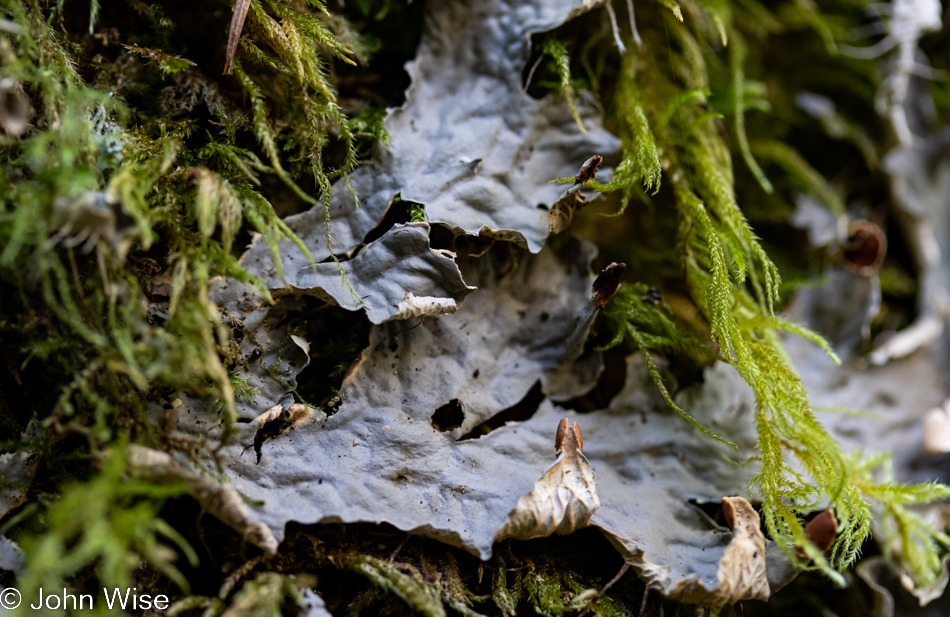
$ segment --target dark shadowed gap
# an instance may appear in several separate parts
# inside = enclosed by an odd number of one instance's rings
[[[310,342],[310,365],[298,376],[296,393],[298,400],[320,407],[329,415],[335,412],[338,393],[347,372],[369,345],[370,324],[363,311],[351,312],[335,306],[328,305],[313,298],[306,298],[307,306],[296,319],[295,324],[298,328],[298,334]]]
[[[705,502],[694,499],[690,499],[688,502],[691,506],[703,513],[703,515],[719,526],[724,527],[728,527],[724,516],[721,502]],[[753,504],[757,511],[759,506]],[[724,494],[724,497],[729,496]]]
[[[464,411],[459,399],[452,399],[450,402],[438,408],[431,416],[431,423],[433,427],[440,431],[445,432],[453,430],[461,426],[464,420]]]
[[[581,413],[587,413],[606,408],[610,402],[624,387],[626,375],[626,357],[629,352],[624,346],[619,346],[604,352],[604,370],[593,389],[582,396],[563,401],[556,401],[559,406]]]
[[[520,401],[514,405],[499,412],[475,427],[471,431],[459,438],[459,441],[481,437],[509,422],[522,422],[528,420],[534,415],[545,396],[542,391],[542,387],[539,379]]]
[[[411,222],[413,209],[414,206],[418,207],[422,205],[415,202],[401,200],[400,195],[396,195],[383,217],[376,226],[371,229],[364,237],[362,241],[364,245],[368,244],[380,238],[393,227],[398,224],[406,224]]]

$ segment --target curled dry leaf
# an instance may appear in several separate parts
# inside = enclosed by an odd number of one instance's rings
[[[592,286],[592,302],[598,306],[603,307],[607,305],[619,288],[626,271],[626,264],[613,262],[607,266],[599,276],[595,280]]]
[[[170,454],[134,444],[129,447],[128,457],[130,469],[135,476],[153,483],[184,484],[187,488],[188,493],[200,503],[203,509],[240,533],[247,540],[270,554],[275,554],[279,543],[267,526],[253,520],[252,510],[233,485],[219,482],[211,475],[201,476],[176,462]]]
[[[812,519],[805,527],[804,531],[806,538],[822,552],[828,551],[834,543],[838,530],[838,523],[833,509],[829,509],[822,512]]]
[[[508,538],[523,540],[548,536],[552,534],[566,535],[587,526],[593,513],[600,505],[593,470],[582,452],[583,442],[580,427],[576,422],[571,426],[567,417],[559,422],[556,438],[556,451],[558,458],[544,473],[529,493],[521,497],[496,535],[496,541]]]
[[[575,214],[588,203],[587,197],[574,187],[567,190],[564,194],[554,205],[548,213],[549,235],[556,235],[561,233],[569,227]]]
[[[225,66],[222,74],[229,75],[233,73],[233,61],[236,53],[237,47],[246,18],[249,9],[253,0],[235,0],[235,3],[230,24],[226,52]]]
[[[599,155],[595,155],[584,162],[578,174],[574,176],[575,184],[582,184],[597,178],[598,171],[603,161],[603,157]]]
[[[420,297],[416,297],[412,292],[408,292],[404,300],[396,304],[397,313],[384,321],[397,320],[404,320],[418,317],[437,316],[444,314],[453,314],[457,311],[458,306],[455,300],[451,298],[441,298],[428,296]]]
[[[726,497],[722,499],[724,515],[734,535],[724,552],[717,569],[718,587],[709,597],[702,599],[701,603],[713,605],[731,604],[744,599],[768,599],[770,592],[769,584],[766,574],[766,542],[760,528],[760,518],[750,503],[742,497]]]

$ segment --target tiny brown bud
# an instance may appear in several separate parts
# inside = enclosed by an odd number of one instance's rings
[[[857,220],[850,222],[848,230],[848,238],[843,247],[843,254],[846,267],[853,272],[862,276],[869,276],[881,268],[887,251],[887,238],[879,226],[867,220]]]
[[[618,263],[614,262],[607,266],[599,276],[595,280],[592,287],[592,302],[598,306],[604,307],[611,299],[619,288],[625,274],[626,266],[624,263]]]
[[[563,418],[559,423],[556,435],[555,445],[556,453],[560,454],[562,451],[575,449],[581,451],[583,447],[583,437],[579,425],[575,422],[571,426],[567,417]]]
[[[595,155],[590,158],[582,165],[579,173],[574,177],[575,181],[575,184],[583,184],[597,177],[597,172],[602,162],[602,156],[598,155]]]
[[[830,549],[834,542],[838,531],[838,526],[834,511],[833,509],[828,509],[819,514],[806,525],[804,531],[805,535],[820,551],[824,552]]]

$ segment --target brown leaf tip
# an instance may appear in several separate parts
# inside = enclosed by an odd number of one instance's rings
[[[583,445],[583,439],[580,427],[575,421],[572,426],[567,418],[563,418],[559,423],[556,435],[555,445],[556,453],[559,454],[566,451],[570,452],[574,450],[582,451]]]
[[[627,264],[614,262],[605,268],[601,274],[596,278],[592,286],[592,302],[598,306],[604,307],[611,299],[619,288],[625,274]]]
[[[579,173],[574,177],[575,181],[575,184],[583,184],[596,178],[598,170],[602,162],[602,156],[598,155],[595,155],[590,158],[582,165]]]
[[[730,530],[735,530],[736,520],[736,516],[735,507],[731,499],[725,496],[722,501],[723,514],[727,525]]]
[[[759,517],[753,506],[744,497],[732,496],[722,497],[722,505],[725,521],[730,530],[738,533],[737,528],[737,524],[741,522],[745,525],[751,524],[752,526],[757,528],[759,524]]]
[[[805,526],[804,532],[807,539],[815,545],[820,551],[824,552],[830,549],[834,542],[838,531],[838,525],[835,514],[833,509],[829,509],[820,513]]]

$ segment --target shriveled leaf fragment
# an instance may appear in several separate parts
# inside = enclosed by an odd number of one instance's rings
[[[428,237],[428,224],[395,225],[378,240],[371,243],[351,259],[341,263],[347,278],[340,276],[340,267],[334,261],[312,264],[309,260],[284,262],[285,285],[278,277],[272,264],[270,252],[258,253],[253,249],[244,258],[244,266],[260,275],[276,297],[290,293],[310,295],[352,311],[364,309],[372,324],[427,315],[434,316],[453,312],[465,297],[476,289],[465,284],[452,253],[430,249]]]
[[[829,550],[833,544],[838,531],[838,523],[833,509],[828,509],[823,511],[814,518],[806,525],[804,530],[806,538],[816,546],[820,551],[824,552]]]
[[[227,44],[225,65],[222,74],[229,75],[233,73],[233,63],[237,48],[244,25],[248,11],[251,5],[251,0],[235,0],[235,4],[233,10],[230,24]]]
[[[129,449],[129,465],[133,474],[150,482],[184,484],[188,493],[192,495],[201,505],[203,509],[242,534],[243,538],[269,553],[273,554],[277,552],[278,542],[266,526],[253,520],[251,509],[232,485],[218,482],[215,477],[208,475],[202,476],[177,463],[170,454],[141,446],[131,445]]]
[[[476,235],[482,233],[521,244],[536,253],[549,235],[548,212],[537,205],[553,206],[561,191],[548,180],[576,174],[580,165],[595,152],[608,158],[619,150],[619,141],[602,128],[599,110],[587,92],[577,96],[577,111],[588,132],[581,133],[562,97],[553,93],[538,101],[523,95],[521,76],[530,54],[530,34],[559,27],[576,10],[586,8],[582,0],[468,0],[428,3],[424,34],[416,58],[406,66],[413,81],[403,106],[390,112],[383,125],[392,137],[388,148],[379,146],[373,155],[373,164],[358,169],[348,177],[352,192],[337,185],[332,196],[330,231],[338,254],[350,254],[383,218],[397,194],[404,200],[424,204],[429,223],[446,225],[457,233]],[[323,210],[321,206],[286,219],[287,225],[302,239],[318,262],[327,257]],[[286,243],[282,245],[280,257],[287,273],[307,263],[299,248]],[[251,253],[269,261],[266,247],[258,246]]]
[[[703,603],[714,605],[732,604],[743,599],[767,600],[770,594],[769,584],[766,575],[766,548],[765,539],[760,528],[760,520],[758,514],[747,500],[741,497],[724,497],[723,508],[727,522],[732,529],[734,534],[720,561],[717,573],[719,585],[710,598],[703,598]]]
[[[503,525],[496,534],[496,541],[508,538],[524,540],[548,536],[554,533],[566,535],[589,524],[590,518],[600,504],[592,467],[582,453],[583,441],[579,425],[575,423],[569,424],[568,418],[563,418],[558,425],[556,444],[557,460],[544,473],[529,494],[521,497]]]

